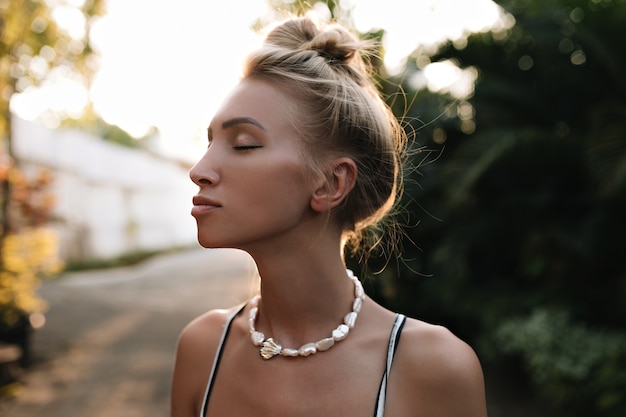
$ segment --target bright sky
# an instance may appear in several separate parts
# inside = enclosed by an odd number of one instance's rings
[[[222,99],[238,80],[241,64],[246,54],[260,44],[260,39],[250,28],[254,20],[269,13],[266,0],[239,0],[219,1],[195,0],[108,0],[107,13],[93,28],[93,41],[101,54],[99,70],[92,84],[91,97],[96,109],[107,122],[118,125],[137,137],[145,134],[152,125],[158,127],[161,136],[160,147],[164,153],[188,159],[198,157],[205,146],[204,131]],[[385,28],[386,65],[393,70],[417,45],[434,43],[445,38],[458,38],[466,31],[478,31],[495,24],[500,14],[498,7],[490,0],[344,0],[354,6],[353,17],[358,30],[363,31],[380,27]],[[23,94],[12,102],[14,110],[23,118],[34,119],[43,113],[46,108],[77,115],[89,97],[84,88],[60,71],[44,90]],[[57,16],[70,27],[78,27],[70,12]],[[431,71],[431,84],[436,81],[438,71]],[[53,127],[56,121],[44,117],[44,122]],[[82,0],[71,0],[71,4]]]

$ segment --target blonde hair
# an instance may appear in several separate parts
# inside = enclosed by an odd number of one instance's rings
[[[272,29],[268,34],[262,47],[249,56],[244,67],[244,78],[251,77],[267,80],[296,101],[294,126],[303,142],[314,172],[323,175],[326,162],[331,158],[343,156],[349,157],[357,164],[358,172],[355,187],[343,202],[332,214],[340,223],[346,236],[358,241],[362,239],[361,232],[367,227],[378,223],[390,210],[396,199],[400,169],[400,152],[404,142],[404,133],[397,120],[380,96],[364,59],[375,48],[371,42],[361,41],[341,26],[334,24],[323,27],[317,25],[308,17],[288,19]]]

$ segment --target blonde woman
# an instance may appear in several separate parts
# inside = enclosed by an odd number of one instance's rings
[[[365,295],[358,278],[344,267],[343,252],[346,242],[382,219],[395,202],[403,139],[401,127],[377,93],[362,58],[368,47],[339,25],[319,27],[307,18],[292,18],[270,31],[262,48],[249,55],[241,81],[223,103],[209,126],[207,152],[189,174],[199,190],[193,199],[192,214],[197,222],[199,244],[207,248],[237,248],[248,252],[256,262],[261,279],[260,294],[242,305],[204,314],[188,325],[180,336],[173,379],[172,417],[321,416],[386,417],[486,417],[483,377],[480,364],[472,349],[444,328],[402,316],[384,308]]]

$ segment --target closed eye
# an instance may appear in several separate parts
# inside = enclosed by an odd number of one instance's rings
[[[233,149],[237,151],[242,151],[256,149],[264,147],[260,145],[241,145],[239,146],[233,146]]]

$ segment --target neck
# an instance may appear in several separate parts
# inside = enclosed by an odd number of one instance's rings
[[[354,298],[354,286],[347,276],[344,263],[341,257],[338,239],[334,245],[316,241],[307,247],[295,246],[278,251],[274,250],[270,253],[252,252],[251,255],[255,258],[261,279],[261,297],[257,325],[258,330],[286,345],[295,346],[325,337],[330,329],[334,328],[351,309]]]
[[[361,284],[357,277],[351,271],[347,271],[347,277],[352,283],[354,287],[353,292],[352,307],[337,326],[326,334],[326,336],[316,341],[313,341],[302,344],[298,347],[285,347],[271,337],[267,338],[262,331],[258,331],[255,326],[259,310],[260,295],[256,296],[251,300],[248,321],[249,332],[252,343],[256,346],[260,346],[259,352],[261,357],[266,360],[270,359],[278,355],[290,357],[303,356],[305,357],[320,352],[327,351],[337,343],[345,339],[350,332],[354,327],[359,314],[361,310],[365,295]],[[298,338],[292,338],[291,341],[298,341]]]

